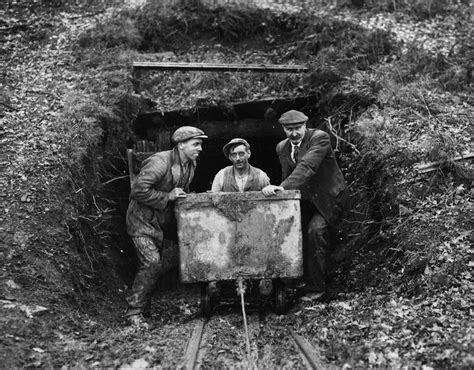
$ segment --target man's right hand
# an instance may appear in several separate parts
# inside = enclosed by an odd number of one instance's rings
[[[175,188],[171,191],[168,194],[168,199],[171,201],[173,201],[177,199],[178,198],[185,198],[186,196],[186,194],[182,188],[177,188],[179,187]]]
[[[284,191],[284,188],[280,186],[270,185],[268,185],[262,189],[262,192],[266,197],[274,195],[279,192]]]

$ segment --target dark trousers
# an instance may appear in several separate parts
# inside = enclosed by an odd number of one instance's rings
[[[334,245],[331,241],[332,237],[338,233],[338,227],[349,198],[346,191],[340,197],[337,208],[334,213],[334,218],[330,220],[330,223],[320,214],[312,203],[305,201],[301,202],[303,237],[304,278],[309,291],[321,292],[326,290],[326,281],[328,273],[332,267],[330,263]]]
[[[311,204],[302,204],[303,247],[304,277],[308,290],[313,291],[325,291],[326,287],[326,255],[328,248],[328,225],[326,221]]]

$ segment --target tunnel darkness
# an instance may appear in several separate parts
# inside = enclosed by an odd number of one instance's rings
[[[203,150],[198,159],[195,176],[190,187],[193,192],[204,192],[211,189],[212,182],[217,172],[224,167],[231,165],[230,160],[223,155],[222,148],[228,141],[236,136],[229,135],[228,137],[211,138],[204,140],[203,146]],[[251,147],[251,156],[249,161],[252,166],[259,168],[266,172],[270,179],[272,184],[279,184],[281,177],[281,170],[275,148],[280,139],[269,137],[244,137],[249,143]]]
[[[291,109],[301,110],[311,117],[317,100],[315,96],[309,96],[290,99],[273,99],[233,104],[221,104],[216,106],[200,107],[190,110],[146,114],[138,117],[134,124],[134,130],[139,139],[154,142],[158,151],[170,149],[172,145],[170,138],[173,132],[180,126],[189,125],[201,128],[210,137],[204,140],[202,153],[198,159],[196,172],[190,189],[195,192],[204,192],[210,189],[214,176],[218,171],[232,163],[223,155],[222,148],[232,138],[240,137],[246,139],[251,147],[251,153],[250,164],[265,171],[273,184],[279,184],[281,179],[281,170],[275,149],[278,142],[285,138],[283,130],[278,122],[278,118],[283,113]],[[312,127],[312,120],[307,126]]]

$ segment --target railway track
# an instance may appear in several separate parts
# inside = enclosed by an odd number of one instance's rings
[[[185,355],[185,369],[194,369],[213,366],[222,367],[266,368],[271,367],[293,367],[313,369],[325,368],[329,365],[322,360],[320,349],[312,344],[301,335],[290,329],[281,326],[277,316],[254,313],[248,315],[247,325],[243,324],[244,320],[236,311],[223,316],[217,315],[209,319],[201,319],[196,321],[194,329],[188,343]]]

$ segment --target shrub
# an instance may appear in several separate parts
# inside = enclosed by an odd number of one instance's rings
[[[111,17],[110,20],[104,23],[99,23],[94,27],[86,31],[79,37],[78,42],[81,47],[87,47],[96,46],[108,48],[124,45],[134,49],[138,48],[142,43],[142,37],[137,29],[135,21],[128,17],[127,13],[120,13],[115,17]]]
[[[378,30],[372,31],[367,30],[353,23],[342,21],[335,19],[325,19],[317,17],[308,21],[302,31],[295,38],[296,44],[293,51],[293,55],[303,58],[307,58],[321,54],[323,58],[339,66],[339,69],[342,74],[355,68],[362,69],[366,69],[372,64],[379,61],[381,57],[389,54],[395,49],[396,45],[391,35],[388,31],[382,31]]]
[[[144,40],[143,49],[150,49],[158,51],[169,48],[177,49],[190,41],[202,38],[210,38],[223,43],[232,43],[244,40],[252,36],[264,34],[268,26],[269,14],[261,9],[226,6],[212,8],[203,6],[191,6],[175,7],[168,9],[164,13],[162,5],[150,1],[137,15],[137,23]]]

